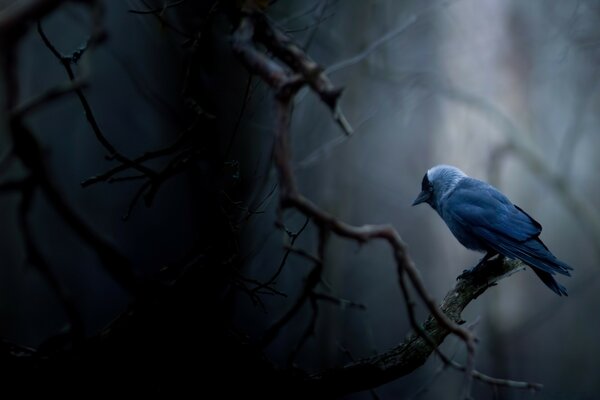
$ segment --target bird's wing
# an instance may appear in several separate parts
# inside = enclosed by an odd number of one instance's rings
[[[500,235],[512,241],[523,242],[537,237],[542,229],[541,225],[521,209],[513,204],[501,193],[493,187],[483,182],[472,179],[466,179],[459,184],[451,195],[445,200],[444,212],[449,214],[454,219],[461,223],[464,227],[473,229],[482,228],[496,235]]]
[[[501,193],[496,189],[483,182],[474,180],[458,186],[456,190],[446,199],[444,211],[451,220],[461,224],[462,229],[467,231],[496,251],[507,256],[520,259],[528,264],[551,274],[558,272],[567,275],[572,268],[556,259],[538,237],[542,229],[540,224],[519,208],[514,205]]]

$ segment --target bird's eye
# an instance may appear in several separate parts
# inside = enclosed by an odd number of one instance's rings
[[[429,180],[427,174],[425,174],[422,181],[422,191],[432,192],[433,190],[433,185]]]

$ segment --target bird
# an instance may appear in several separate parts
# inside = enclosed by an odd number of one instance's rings
[[[465,270],[459,279],[473,272],[494,256],[518,259],[531,268],[541,281],[559,296],[568,295],[567,290],[553,278],[556,273],[568,276],[573,268],[556,258],[539,237],[542,230],[542,225],[522,209],[514,204],[500,191],[488,183],[468,176],[458,168],[450,165],[437,165],[428,170],[422,179],[421,191],[412,204],[413,206],[423,203],[429,204],[440,216],[458,241],[465,247],[486,254],[472,270]]]

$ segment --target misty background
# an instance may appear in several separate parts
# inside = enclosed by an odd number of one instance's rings
[[[303,194],[339,219],[355,225],[391,223],[400,233],[430,292],[439,301],[463,270],[476,264],[480,255],[462,248],[433,209],[411,206],[427,169],[436,164],[453,164],[469,175],[490,182],[544,226],[541,238],[557,257],[575,268],[572,278],[558,277],[570,295],[559,299],[528,270],[507,278],[469,305],[463,316],[477,333],[476,369],[494,377],[543,383],[545,389],[538,394],[475,383],[474,398],[527,399],[593,399],[598,392],[600,309],[598,262],[600,247],[598,132],[600,40],[600,3],[593,1],[532,1],[470,0],[438,1],[348,0],[275,1],[267,13],[325,69],[334,84],[345,88],[340,103],[355,132],[346,138],[319,99],[305,89],[296,97],[291,131],[295,171]],[[198,247],[210,247],[213,196],[231,207],[223,213],[235,220],[240,271],[245,277],[267,281],[280,266],[289,237],[276,227],[277,177],[270,163],[274,118],[272,91],[256,77],[250,77],[230,50],[231,23],[225,15],[215,15],[206,34],[208,52],[197,54],[182,46],[186,39],[152,16],[127,13],[128,8],[144,9],[144,1],[105,2],[108,40],[88,54],[79,67],[89,83],[86,93],[106,134],[120,151],[131,156],[171,143],[190,122],[189,104],[181,89],[188,61],[194,59],[193,84],[214,125],[223,164],[233,171],[223,179],[233,181],[229,192],[206,195],[208,167],[203,164],[164,183],[152,207],[136,206],[127,221],[121,221],[138,186],[133,183],[101,183],[82,190],[79,182],[110,167],[74,96],[62,99],[27,118],[44,147],[53,177],[69,201],[94,227],[111,238],[141,274],[152,274]],[[401,342],[410,330],[391,252],[385,243],[374,242],[363,246],[332,236],[326,251],[324,279],[318,290],[366,307],[320,302],[316,330],[292,362],[303,369],[320,370],[384,351]],[[15,215],[16,199],[3,195],[1,202],[0,336],[34,347],[67,323],[60,306],[44,280],[27,265]],[[92,251],[83,246],[41,198],[36,198],[31,217],[39,246],[78,304],[88,335],[94,335],[128,306],[128,296],[104,273]],[[275,282],[284,296],[264,295],[264,308],[242,291],[236,292],[230,318],[235,328],[256,339],[293,304],[312,265],[308,260],[291,253]],[[374,390],[380,398],[434,399],[459,397],[463,377],[455,370],[440,371],[441,362],[433,355],[425,365],[410,375]],[[32,28],[21,44],[19,74],[24,99],[66,80],[64,71]],[[89,32],[89,17],[84,8],[69,4],[42,21],[46,32],[58,48],[70,53],[84,42]],[[312,315],[309,305],[283,329],[265,353],[278,364],[285,367]],[[185,2],[164,12],[165,20],[187,33],[213,5],[209,2]],[[310,221],[294,245],[315,255],[318,233]],[[441,349],[462,363],[465,359],[464,344],[449,335]],[[306,221],[297,211],[283,213],[285,228],[296,233]],[[346,396],[350,399],[370,399],[372,394],[365,392]],[[416,308],[420,319],[426,317],[424,306]]]

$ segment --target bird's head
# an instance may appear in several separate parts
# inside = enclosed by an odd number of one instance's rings
[[[455,188],[459,181],[466,176],[461,170],[455,167],[447,165],[438,165],[428,170],[422,180],[422,184],[421,191],[413,203],[412,206],[426,202],[433,208],[437,210],[438,208],[439,201]]]

